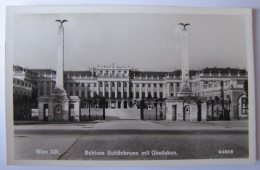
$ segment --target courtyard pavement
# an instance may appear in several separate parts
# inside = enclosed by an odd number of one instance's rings
[[[60,123],[51,122],[45,123],[19,122],[19,125],[14,125],[15,159],[42,160],[145,160],[200,159],[207,159],[211,158],[215,159],[224,158],[247,158],[249,153],[248,148],[248,121],[243,120],[237,121],[189,122],[157,121],[126,120],[106,120],[102,121],[95,121],[75,123]],[[137,153],[137,155],[117,155],[118,152],[124,152],[124,151]],[[175,153],[172,155],[157,155],[152,153],[157,152],[170,152]],[[225,151],[231,152],[228,154],[221,154]],[[104,152],[104,156],[98,154]],[[110,152],[115,154],[111,156]]]
[[[98,133],[119,132],[117,133],[124,132],[134,133],[141,132],[148,133],[165,132],[165,133],[173,131],[177,132],[178,131],[190,131],[213,132],[211,131],[218,132],[223,132],[227,131],[232,132],[248,132],[248,120],[232,121],[213,121],[191,122],[187,122],[165,121],[153,121],[131,120],[98,120],[100,121],[78,122],[71,123],[69,122],[65,123],[65,122],[61,123],[49,122],[46,123],[42,122],[16,122],[16,125],[14,126],[15,130],[20,132],[25,131],[33,131],[37,130],[39,133],[39,130],[44,131],[46,130],[51,131],[62,131],[64,132],[74,130],[75,133]]]

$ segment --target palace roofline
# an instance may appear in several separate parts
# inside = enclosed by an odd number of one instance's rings
[[[236,74],[243,75],[247,75],[247,71],[244,67],[243,69],[237,68],[233,68],[229,67],[223,68],[214,67],[210,68],[211,67],[205,67],[207,68],[193,70],[189,70],[190,77],[199,75],[201,76],[205,76],[209,74],[216,75],[218,75],[217,74],[222,76],[230,74],[232,75]],[[131,71],[131,67],[127,67],[129,71],[129,76],[132,77],[173,77],[177,77],[181,76],[181,70],[178,69],[173,71],[140,71],[136,69],[132,70]],[[26,72],[37,75],[40,74],[56,74],[56,71],[51,69],[31,69],[22,67],[18,65],[13,65],[13,71],[17,73],[22,72]],[[96,67],[94,67],[90,70],[82,71],[70,71],[68,70],[64,71],[65,76],[66,75],[72,75],[70,76],[76,75],[95,76],[96,74]],[[117,69],[122,67],[120,66],[114,66]],[[103,67],[99,67],[98,69],[101,70]],[[104,66],[107,68],[111,67],[109,66]],[[126,67],[121,66],[125,69]]]

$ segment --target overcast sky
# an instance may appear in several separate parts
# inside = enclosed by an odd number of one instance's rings
[[[207,67],[233,67],[246,68],[246,53],[245,20],[242,16],[222,15],[187,15],[165,14],[44,14],[26,15],[24,14],[15,16],[14,33],[14,63],[24,67],[33,68],[50,68],[56,70],[57,40],[57,35],[59,23],[54,22],[57,19],[66,19],[70,22],[64,23],[65,31],[65,70],[86,70],[91,67],[115,64],[119,66],[128,66],[137,68],[144,71],[171,71],[181,68],[181,49],[180,28],[177,23],[183,22],[192,24],[187,28],[189,33],[189,45],[190,69],[201,69]]]

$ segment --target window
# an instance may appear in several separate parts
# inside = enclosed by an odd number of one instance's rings
[[[94,83],[94,87],[96,87],[96,83]]]
[[[136,98],[139,98],[139,92],[136,92]]]
[[[243,96],[241,105],[242,109],[241,107],[242,111],[242,115],[243,114],[247,115],[248,113],[248,98],[244,97]]]
[[[124,92],[123,95],[124,98],[127,98],[127,92]]]
[[[73,96],[73,92],[71,90],[70,92],[70,96]]]
[[[160,87],[163,87],[163,84],[160,84]]]
[[[78,83],[76,83],[76,87],[78,87]]]
[[[142,87],[145,87],[145,84],[142,84]]]
[[[82,87],[84,87],[84,83],[82,83]]]
[[[77,92],[76,90],[76,96],[80,95],[79,94],[78,90]]]
[[[171,86],[173,86],[173,83],[170,83]]]
[[[154,87],[157,87],[157,84],[154,83]]]
[[[70,83],[70,87],[74,86],[73,85],[73,83]]]
[[[114,90],[111,94],[111,97],[114,98],[115,98],[115,94]]]

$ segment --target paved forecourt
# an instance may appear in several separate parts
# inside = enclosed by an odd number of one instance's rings
[[[15,125],[14,140],[15,138],[15,153],[16,159],[58,160],[60,159],[73,160],[114,160],[161,159],[196,159],[219,158],[244,158],[248,157],[248,140],[247,121],[236,121],[200,122],[196,123],[182,122],[152,121],[130,120],[112,120],[110,121],[96,121],[83,123],[63,124],[25,124]]]

